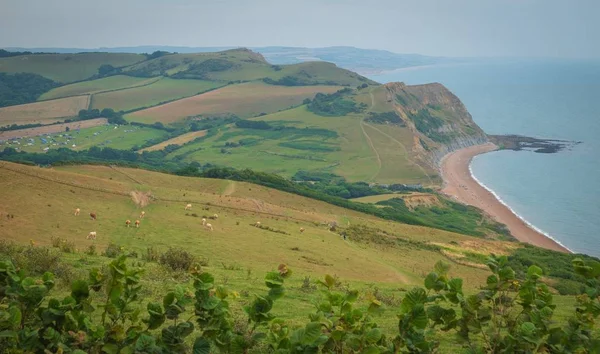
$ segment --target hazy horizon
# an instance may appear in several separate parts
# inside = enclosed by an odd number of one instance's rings
[[[554,0],[510,0],[501,2],[488,0],[423,1],[383,0],[373,3],[355,0],[306,0],[301,2],[265,0],[248,1],[238,0],[220,0],[204,1],[200,4],[191,0],[141,0],[92,2],[88,3],[74,0],[58,0],[51,2],[39,0],[4,0],[0,20],[0,47],[51,48],[84,48],[154,46],[213,47],[263,47],[272,46],[309,47],[350,46],[360,48],[388,50],[392,52],[454,57],[543,57],[566,58],[600,58],[600,47],[596,44],[600,36],[600,23],[595,18],[600,11],[600,2],[589,0],[570,2]]]

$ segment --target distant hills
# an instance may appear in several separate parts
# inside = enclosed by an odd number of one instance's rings
[[[366,49],[344,46],[317,48],[268,46],[270,47],[250,47],[250,49],[263,55],[268,62],[274,64],[292,64],[310,61],[326,61],[331,62],[343,68],[358,72],[363,74],[397,69],[416,66],[451,63],[466,60],[459,58],[437,57],[414,54],[401,54],[383,50]],[[162,51],[182,53],[195,53],[214,52],[237,48],[235,47],[193,47],[171,46],[135,46],[133,47],[67,48],[26,48],[12,47],[3,49],[11,51],[24,51],[54,53],[74,53],[97,52],[120,53],[151,53],[157,51]]]

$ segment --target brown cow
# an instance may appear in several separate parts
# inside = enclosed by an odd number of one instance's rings
[[[126,220],[125,225],[126,223],[126,227],[130,227],[131,221],[130,220]]]
[[[93,213],[93,212],[89,214],[92,220],[96,220],[97,218],[97,217],[96,213]]]
[[[139,228],[140,224],[140,220],[136,220],[135,223],[135,227],[138,228]]]
[[[303,233],[305,230],[302,226],[300,229],[300,233]]]

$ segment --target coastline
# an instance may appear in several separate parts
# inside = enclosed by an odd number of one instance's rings
[[[497,146],[491,143],[468,147],[445,155],[440,164],[441,174],[444,181],[442,192],[462,203],[478,207],[499,222],[505,224],[516,239],[539,247],[567,253],[572,252],[528,223],[520,217],[497,197],[494,193],[476,179],[471,172],[470,163],[475,156],[496,150]]]

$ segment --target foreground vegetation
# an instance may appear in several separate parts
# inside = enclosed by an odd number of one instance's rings
[[[189,272],[192,281],[181,283],[165,294],[160,302],[145,302],[141,279],[145,268],[134,253],[122,253],[122,248],[110,244],[104,254],[115,259],[106,267],[91,269],[87,278],[70,281],[70,294],[60,297],[52,291],[56,283],[54,274],[44,271],[43,261],[48,259],[49,250],[31,245],[22,252],[7,252],[13,258],[23,253],[36,258],[15,258],[24,268],[17,269],[6,252],[11,246],[3,243],[0,254],[5,260],[0,262],[0,346],[6,353],[48,352],[83,353],[179,353],[183,352],[204,353],[218,352],[229,353],[364,353],[435,352],[440,348],[439,333],[452,331],[457,335],[453,341],[467,353],[561,353],[565,352],[592,353],[600,351],[600,339],[595,323],[600,314],[600,261],[575,259],[573,263],[574,272],[586,279],[585,293],[579,296],[566,325],[560,325],[552,320],[556,307],[548,287],[541,281],[543,270],[533,264],[522,277],[510,267],[507,257],[492,256],[485,262],[492,273],[477,294],[463,293],[463,279],[448,276],[449,266],[441,262],[425,277],[424,286],[411,289],[391,308],[398,313],[397,330],[388,336],[376,320],[383,318],[386,307],[376,296],[364,298],[358,291],[343,285],[329,274],[315,284],[306,283],[307,288],[318,286],[321,294],[313,310],[301,324],[293,325],[277,317],[272,306],[286,295],[285,282],[293,273],[284,263],[264,277],[265,289],[255,294],[243,307],[243,317],[234,314],[231,306],[245,290],[231,291],[203,269],[186,251],[172,249],[159,256],[149,250],[143,257],[146,262],[158,261],[176,271]],[[67,253],[73,250],[59,241],[57,245]],[[87,253],[94,255],[95,249],[90,247]]]

